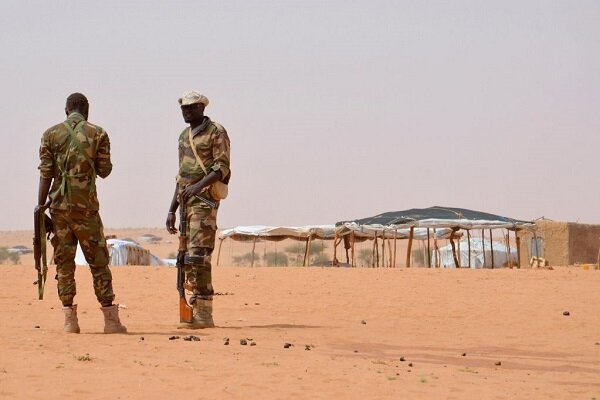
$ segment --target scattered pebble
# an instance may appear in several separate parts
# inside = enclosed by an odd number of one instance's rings
[[[367,323],[366,320],[361,320],[361,324],[366,324]]]
[[[248,344],[246,339],[240,339],[240,345],[246,345]]]
[[[33,328],[39,329],[40,327],[41,326],[37,325]]]
[[[354,353],[358,353],[358,350],[354,350]]]
[[[253,303],[256,305],[260,305],[261,304],[257,302]]]
[[[409,367],[413,367],[413,363],[412,362],[408,364]]]
[[[145,339],[142,335],[140,338],[141,341],[144,341]]]
[[[501,365],[501,361],[497,361],[495,364],[496,366],[500,366]]]
[[[595,345],[600,345],[600,342],[596,342]]]
[[[227,346],[229,345],[229,341],[227,340],[226,342],[225,340],[223,344]]]
[[[462,355],[464,358],[467,354],[466,353],[462,353]]]
[[[404,362],[405,361],[405,357],[403,356],[401,356],[400,359],[401,362]]]
[[[564,311],[563,314],[565,316],[569,316],[570,314],[570,312],[568,311]]]
[[[183,340],[188,341],[200,341],[200,338],[196,336],[192,335],[186,337],[184,337]]]
[[[256,343],[253,341],[251,341],[250,344],[250,346],[256,346]]]
[[[305,351],[310,351],[311,349],[311,345],[305,345]]]
[[[291,347],[292,346],[294,345],[290,343],[285,342],[283,347],[286,348],[286,349]]]
[[[168,340],[175,340],[181,338],[178,336],[172,336],[168,338],[170,339]]]

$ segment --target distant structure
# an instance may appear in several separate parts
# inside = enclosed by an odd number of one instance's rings
[[[534,261],[532,266],[536,266],[535,258],[538,257],[545,260],[551,266],[562,266],[578,264],[593,264],[598,263],[600,248],[600,225],[546,220],[535,221],[536,228],[535,232],[524,231],[519,234],[525,250],[521,252],[521,264],[528,265],[533,257]]]

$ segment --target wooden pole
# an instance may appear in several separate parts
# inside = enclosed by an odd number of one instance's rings
[[[537,233],[535,229],[534,231],[534,239],[536,254],[536,265],[539,269],[540,263],[539,265],[540,259],[540,255],[538,242]]]
[[[310,246],[311,236],[309,236],[306,241],[305,252],[304,257],[303,266],[307,266],[307,262],[308,254]]]
[[[386,258],[385,255],[385,231],[383,231],[382,234],[381,253],[381,267],[385,267]]]
[[[519,230],[515,230],[515,236],[517,252],[517,268],[520,269],[521,267],[521,239],[518,232],[519,232]]]
[[[459,263],[457,258],[455,244],[453,238],[454,240],[454,235],[452,232],[452,235],[450,237],[450,242],[452,250],[453,257],[455,265],[455,268],[460,268]]]
[[[351,267],[354,268],[355,266],[355,235],[354,231],[352,231],[352,235],[351,252],[352,259],[351,262]]]
[[[411,256],[412,245],[414,233],[414,227],[410,227],[409,240],[407,249],[406,262],[406,268],[410,268]]]
[[[457,249],[458,257],[457,255],[458,263],[458,267],[461,268],[462,266],[462,261],[461,244],[461,240],[460,236],[458,237],[457,238]]]
[[[387,245],[388,251],[388,263],[387,267],[390,268],[392,267],[392,255],[391,242],[388,238],[387,242],[388,246]]]
[[[471,268],[471,238],[470,231],[471,230],[467,229],[468,248],[468,267]]]
[[[484,229],[481,230],[481,235],[483,254],[483,267],[487,266],[486,265],[486,257],[485,244],[485,240]]]
[[[257,238],[259,236],[255,236],[254,238],[252,251],[251,266],[252,267],[253,267],[255,255],[255,250]]]
[[[372,258],[371,265],[370,267],[374,268],[376,256],[375,253],[375,249],[376,233],[373,239],[372,254]]]
[[[393,259],[393,268],[396,268],[396,262],[397,244],[397,229],[395,229],[394,232],[394,242]],[[599,254],[600,256],[600,253]]]
[[[513,268],[511,255],[510,238],[510,230],[507,229],[507,237],[506,244],[508,255],[508,265],[511,270]]]
[[[494,255],[493,244],[493,240],[492,229],[489,229],[490,238],[491,256],[491,267],[493,270],[495,266],[494,263]]]
[[[428,268],[431,268],[431,255],[430,236],[430,228],[427,228],[427,258]]]
[[[223,242],[224,239],[218,239],[220,240],[219,245],[218,251],[217,258],[216,266],[219,266],[220,259],[221,249]]]
[[[337,242],[338,238],[337,233],[337,231],[334,237],[333,257],[332,262],[332,266],[337,265],[339,268],[339,263],[336,263],[336,251],[338,243]]]

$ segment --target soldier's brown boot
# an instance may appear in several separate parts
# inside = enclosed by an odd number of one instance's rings
[[[121,324],[118,313],[118,303],[110,306],[104,307],[100,307],[104,315],[104,323],[105,321],[104,332],[105,334],[120,333],[126,333],[127,331],[126,327]]]
[[[73,305],[71,306],[64,306],[63,311],[65,315],[64,331],[68,333],[80,333],[80,328],[78,324],[77,311],[77,305]]]
[[[193,303],[193,322],[188,326],[192,329],[198,329],[211,328],[215,327],[212,315],[213,308],[212,303],[212,296],[199,296],[197,295],[192,299]]]

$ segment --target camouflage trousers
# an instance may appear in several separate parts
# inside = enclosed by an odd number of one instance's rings
[[[55,233],[51,240],[54,250],[54,260],[56,264],[59,298],[63,304],[72,304],[76,294],[75,271],[75,258],[78,241],[79,242],[92,274],[94,290],[98,302],[104,305],[110,305],[115,297],[112,286],[112,276],[108,266],[109,256],[107,245],[104,235],[102,222],[97,211],[83,210],[51,210],[51,217],[54,225]]]
[[[186,279],[195,295],[210,296],[214,294],[212,283],[211,260],[212,254],[214,247],[217,228],[216,220],[217,216],[217,209],[195,205],[193,199],[187,207],[188,245],[188,252],[189,260],[194,260],[194,262],[186,262]]]

